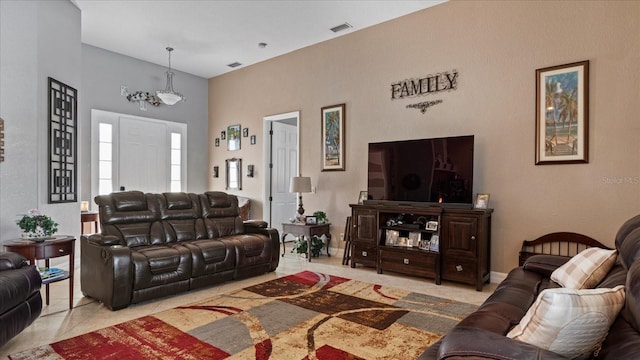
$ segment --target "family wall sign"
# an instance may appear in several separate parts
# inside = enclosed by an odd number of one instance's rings
[[[458,74],[457,70],[451,70],[419,78],[413,78],[400,81],[391,84],[391,100],[410,98],[435,94],[445,91],[452,91],[457,89],[458,79]],[[407,105],[406,108],[416,108],[420,109],[422,113],[425,113],[427,108],[442,103],[442,100],[435,100]]]

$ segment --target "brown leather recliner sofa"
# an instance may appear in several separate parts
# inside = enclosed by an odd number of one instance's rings
[[[22,331],[37,319],[41,312],[42,308],[42,300],[40,292],[41,284],[41,278],[39,273],[35,266],[29,265],[27,259],[16,253],[7,252],[5,253],[0,253],[0,347]]]
[[[536,255],[529,258],[522,267],[513,269],[487,300],[473,313],[464,319],[441,339],[430,347],[420,356],[420,360],[435,359],[567,359],[553,352],[507,337],[506,334],[519,323],[539,294],[546,289],[560,286],[550,279],[551,273],[567,261],[566,257],[550,255]],[[601,288],[613,288],[618,285],[625,285],[625,304],[612,325],[599,351],[592,355],[592,358],[612,360],[627,359],[640,359],[640,214],[624,223],[616,235],[615,246],[618,251],[616,263],[606,276],[596,287]]]
[[[81,236],[81,288],[84,295],[98,300],[111,310],[124,308],[131,304],[235,279],[245,278],[274,271],[279,263],[279,237],[276,229],[268,228],[266,222],[251,220],[243,222],[240,217],[237,197],[223,192],[145,194],[138,191],[130,191],[98,196],[94,199],[99,207],[101,234]]]

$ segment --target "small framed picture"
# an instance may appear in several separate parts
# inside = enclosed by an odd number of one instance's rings
[[[226,131],[221,131],[220,139],[223,140],[227,139],[226,138]]]
[[[419,232],[410,232],[408,237],[407,244],[408,247],[414,247],[414,246],[418,247],[421,241],[421,233]]]
[[[435,231],[437,231],[438,227],[438,222],[436,221],[428,221],[426,224],[426,230]]]
[[[256,135],[251,135],[250,139],[250,143],[251,145],[255,145],[256,143]]]
[[[430,242],[429,250],[435,252],[439,252],[439,236],[435,234],[431,237]]]
[[[398,237],[397,241],[395,245],[398,246],[406,247],[407,245],[408,238],[406,237]]]
[[[249,135],[249,129],[247,128],[243,128],[242,132],[243,136],[244,137],[248,137]]]
[[[305,223],[308,225],[313,225],[317,224],[317,218],[314,216],[306,216],[305,219]]]
[[[240,150],[241,146],[241,142],[240,133],[241,126],[239,125],[230,125],[232,126],[228,126],[227,131],[228,138],[227,143],[227,150],[231,151]]]
[[[220,139],[219,138],[215,138],[215,146],[218,147],[219,147],[220,143]]]
[[[358,200],[358,204],[363,204],[366,199],[367,201],[368,196],[368,192],[366,191],[360,191],[359,197]]]
[[[474,207],[478,209],[487,209],[489,200],[489,194],[482,194],[478,193],[475,200]]]
[[[419,249],[424,250],[429,250],[430,246],[430,241],[428,240],[420,240],[420,242],[418,244]]]
[[[395,230],[386,230],[386,234],[385,245],[389,246],[393,246],[396,245],[397,240],[399,236],[399,232]]]

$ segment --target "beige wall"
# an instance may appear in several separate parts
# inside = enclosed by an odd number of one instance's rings
[[[243,178],[244,190],[235,193],[254,198],[253,217],[261,217],[265,167],[262,163],[262,120],[263,116],[301,110],[301,172],[319,186],[317,193],[304,196],[306,211],[325,210],[334,224],[332,231],[336,239],[344,228],[344,220],[350,212],[348,204],[356,201],[359,191],[366,189],[366,152],[368,142],[473,134],[476,138],[474,192],[491,193],[490,206],[494,208],[491,270],[505,273],[516,264],[521,241],[556,231],[575,231],[591,236],[611,246],[619,224],[640,211],[640,110],[640,1],[583,2],[557,1],[453,1],[211,79],[209,83],[210,165],[224,166],[224,159],[236,156],[243,158],[245,172],[247,164],[256,164],[256,178]],[[534,166],[535,69],[590,59],[590,164]],[[345,102],[346,106],[346,172],[320,172],[320,107]],[[458,91],[405,100],[390,101],[390,84],[403,79],[423,76],[453,69],[459,70]],[[216,149],[212,140],[231,124],[240,124],[258,135],[258,145],[250,146],[246,140],[239,152],[226,152],[225,141]],[[407,104],[436,99],[445,101],[422,114],[417,110],[404,108]],[[221,178],[209,180],[209,189],[224,189],[224,170]]]

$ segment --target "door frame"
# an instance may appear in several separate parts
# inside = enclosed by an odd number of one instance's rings
[[[167,131],[167,142],[170,146],[170,137],[172,132],[182,134],[181,144],[182,148],[181,157],[181,185],[182,191],[187,191],[188,157],[186,145],[188,142],[188,128],[187,124],[170,121],[166,120],[142,117],[134,115],[94,109],[91,109],[91,199],[98,195],[98,175],[99,165],[98,161],[99,149],[99,123],[108,123],[112,125],[112,172],[113,192],[119,191],[118,186],[120,180],[118,174],[119,162],[119,124],[122,118],[129,118],[137,120],[159,123],[166,125]],[[94,202],[90,201],[90,208],[95,206]],[[167,149],[169,155],[168,159],[170,160],[170,148]],[[170,173],[170,165],[168,168]]]
[[[267,116],[263,117],[263,140],[264,138],[263,157],[264,171],[265,173],[263,187],[263,219],[269,222],[270,226],[274,226],[271,223],[271,203],[270,199],[271,195],[271,171],[270,167],[272,156],[272,145],[270,132],[271,126],[271,122],[294,119],[296,123],[297,149],[297,155],[296,164],[299,173],[300,169],[300,110],[291,112]]]

